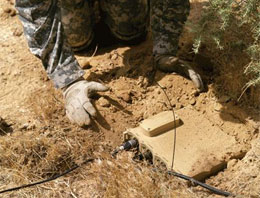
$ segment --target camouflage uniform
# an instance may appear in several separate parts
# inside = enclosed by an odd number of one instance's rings
[[[91,0],[16,0],[16,7],[19,12],[20,18],[23,24],[25,35],[28,41],[29,47],[32,53],[41,59],[49,77],[54,83],[56,88],[61,88],[73,82],[82,76],[84,72],[80,67],[74,56],[73,51],[79,50],[89,45],[94,38],[93,28],[96,20],[94,10],[94,1],[99,1],[101,16],[110,29],[113,35],[122,40],[128,41],[139,37],[147,31],[149,15],[153,38],[153,53],[155,58],[165,54],[176,55],[178,47],[178,39],[185,21],[189,12],[189,0]]]

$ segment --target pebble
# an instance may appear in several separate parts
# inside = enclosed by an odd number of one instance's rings
[[[214,110],[219,112],[220,110],[221,112],[222,107],[223,106],[219,103],[215,103],[214,108]]]
[[[195,98],[191,98],[189,101],[189,102],[191,105],[195,105],[196,103],[196,102]]]
[[[100,97],[98,101],[98,104],[99,102],[100,106],[105,107],[109,107],[110,105],[109,101],[103,97]]]
[[[237,159],[233,159],[229,161],[228,160],[227,167],[229,169],[235,166],[235,164],[239,161]]]
[[[24,32],[20,29],[16,28],[13,32],[13,35],[18,37],[22,35],[23,33]]]
[[[197,90],[193,90],[192,93],[193,96],[198,97],[200,94],[201,93]]]
[[[3,10],[5,11],[4,12],[8,14],[13,17],[14,16],[16,16],[16,10],[12,8],[7,8]]]
[[[118,58],[118,54],[115,54],[111,55],[111,60],[116,60]]]
[[[6,13],[10,13],[11,12],[11,8],[5,8],[4,11]]]
[[[130,102],[132,101],[130,93],[125,92],[121,94],[120,97],[121,98],[126,102],[128,103],[132,103]]]
[[[111,106],[110,109],[112,113],[116,113],[118,110],[115,106]]]
[[[177,111],[178,109],[182,109],[184,106],[182,104],[178,103],[177,102],[176,107]]]

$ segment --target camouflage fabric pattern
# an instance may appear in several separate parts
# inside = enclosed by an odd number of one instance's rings
[[[80,67],[77,61],[74,56],[73,52],[71,48],[68,44],[65,38],[64,33],[61,22],[61,17],[60,10],[57,0],[16,0],[16,7],[19,12],[20,18],[23,24],[24,28],[24,32],[29,44],[30,51],[35,55],[41,59],[44,67],[45,68],[49,78],[53,81],[56,88],[61,88],[73,82],[79,78],[84,75],[84,71]]]
[[[190,9],[190,5],[189,0],[150,0],[150,4],[151,9],[150,20],[152,30],[153,44],[153,54],[156,60],[160,59],[160,55],[171,55],[175,56],[177,54],[179,38],[183,28],[183,26],[189,14]]]
[[[93,28],[95,19],[94,18],[93,19],[94,15],[91,2],[90,1],[82,0],[62,0],[60,6],[61,4],[61,19],[63,26],[64,32],[69,45],[73,48],[74,51],[77,51],[90,45],[94,37]]]
[[[105,22],[114,36],[119,39],[127,41],[132,40],[141,36],[147,31],[149,23],[149,11],[148,0],[100,0],[100,5]]]
[[[20,18],[24,27],[24,32],[27,39],[31,52],[42,60],[43,65],[50,79],[53,81],[56,88],[62,88],[75,81],[85,74],[83,72],[74,56],[73,52],[89,45],[93,39],[93,27],[96,20],[93,6],[95,1],[100,3],[101,15],[115,37],[128,41],[138,37],[146,32],[148,28],[149,12],[149,0],[54,0],[16,0],[16,7],[19,12]],[[189,12],[189,1],[185,0],[150,0],[150,20],[152,31],[154,45],[153,50],[155,57],[162,54],[168,54],[175,55],[178,48],[178,39],[185,21]]]

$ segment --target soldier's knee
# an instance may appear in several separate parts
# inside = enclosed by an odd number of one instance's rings
[[[105,23],[107,24],[111,31],[114,36],[119,39],[125,41],[133,41],[143,37],[146,35],[148,25],[149,17],[149,8],[147,0],[133,0],[129,1],[125,0],[125,1],[114,0],[110,2],[104,1],[106,0],[101,0],[101,8],[103,12],[104,18]]]
[[[75,1],[68,0],[64,0],[61,4],[61,18],[65,35],[68,43],[74,50],[75,51],[81,50],[81,49],[86,47],[89,46],[93,39],[93,28],[92,11],[90,6],[89,1],[81,0],[73,0]]]

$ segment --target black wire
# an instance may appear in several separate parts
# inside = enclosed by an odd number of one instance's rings
[[[220,190],[214,187],[207,184],[201,182],[193,178],[176,172],[172,171],[171,171],[166,172],[170,175],[172,175],[183,179],[189,181],[202,187],[209,190],[214,193],[220,195],[227,197],[232,195],[231,193]]]
[[[231,193],[220,190],[214,187],[201,182],[193,178],[186,175],[181,174],[174,171],[173,170],[174,160],[175,156],[176,144],[176,119],[174,110],[170,100],[166,92],[162,86],[157,82],[155,83],[161,88],[165,95],[171,107],[171,109],[173,113],[175,127],[174,128],[174,138],[173,153],[172,160],[171,171],[166,172],[170,175],[178,177],[185,180],[189,181],[202,187],[209,190],[214,193],[220,195],[225,196],[227,197],[232,195]],[[43,180],[29,184],[24,185],[8,189],[0,191],[0,194],[4,193],[18,190],[34,186],[45,183],[51,181],[52,181],[69,173],[80,167],[79,165],[75,165],[75,166],[67,170],[63,173],[44,180]],[[88,162],[92,162],[95,160],[92,158],[85,160],[83,164],[90,163]]]
[[[211,186],[194,179],[194,178],[178,173],[174,171],[173,170],[175,156],[176,144],[176,125],[176,121],[175,112],[168,95],[162,86],[157,82],[155,83],[161,88],[165,95],[170,105],[172,113],[173,113],[175,127],[174,128],[174,139],[173,152],[171,168],[171,171],[168,171],[168,174],[184,179],[189,181],[200,186],[209,190],[216,194],[226,196],[230,196],[231,194],[231,193],[223,191]]]
[[[4,190],[0,191],[0,194],[4,193],[18,190],[34,186],[48,182],[52,181],[69,173],[80,167],[79,165],[75,165],[75,166],[71,168],[60,174],[54,176],[50,178],[36,182],[24,185],[19,186],[17,187],[11,188]],[[85,160],[83,164],[90,163],[88,162],[92,162],[95,160],[92,158]]]
[[[168,95],[162,86],[157,82],[155,83],[161,88],[165,95],[170,105],[172,113],[173,113],[174,123],[174,135],[173,150],[172,159],[171,170],[173,170],[174,163],[175,157],[176,143],[177,131],[176,126],[177,128],[176,123],[176,118],[174,109],[168,96]]]

